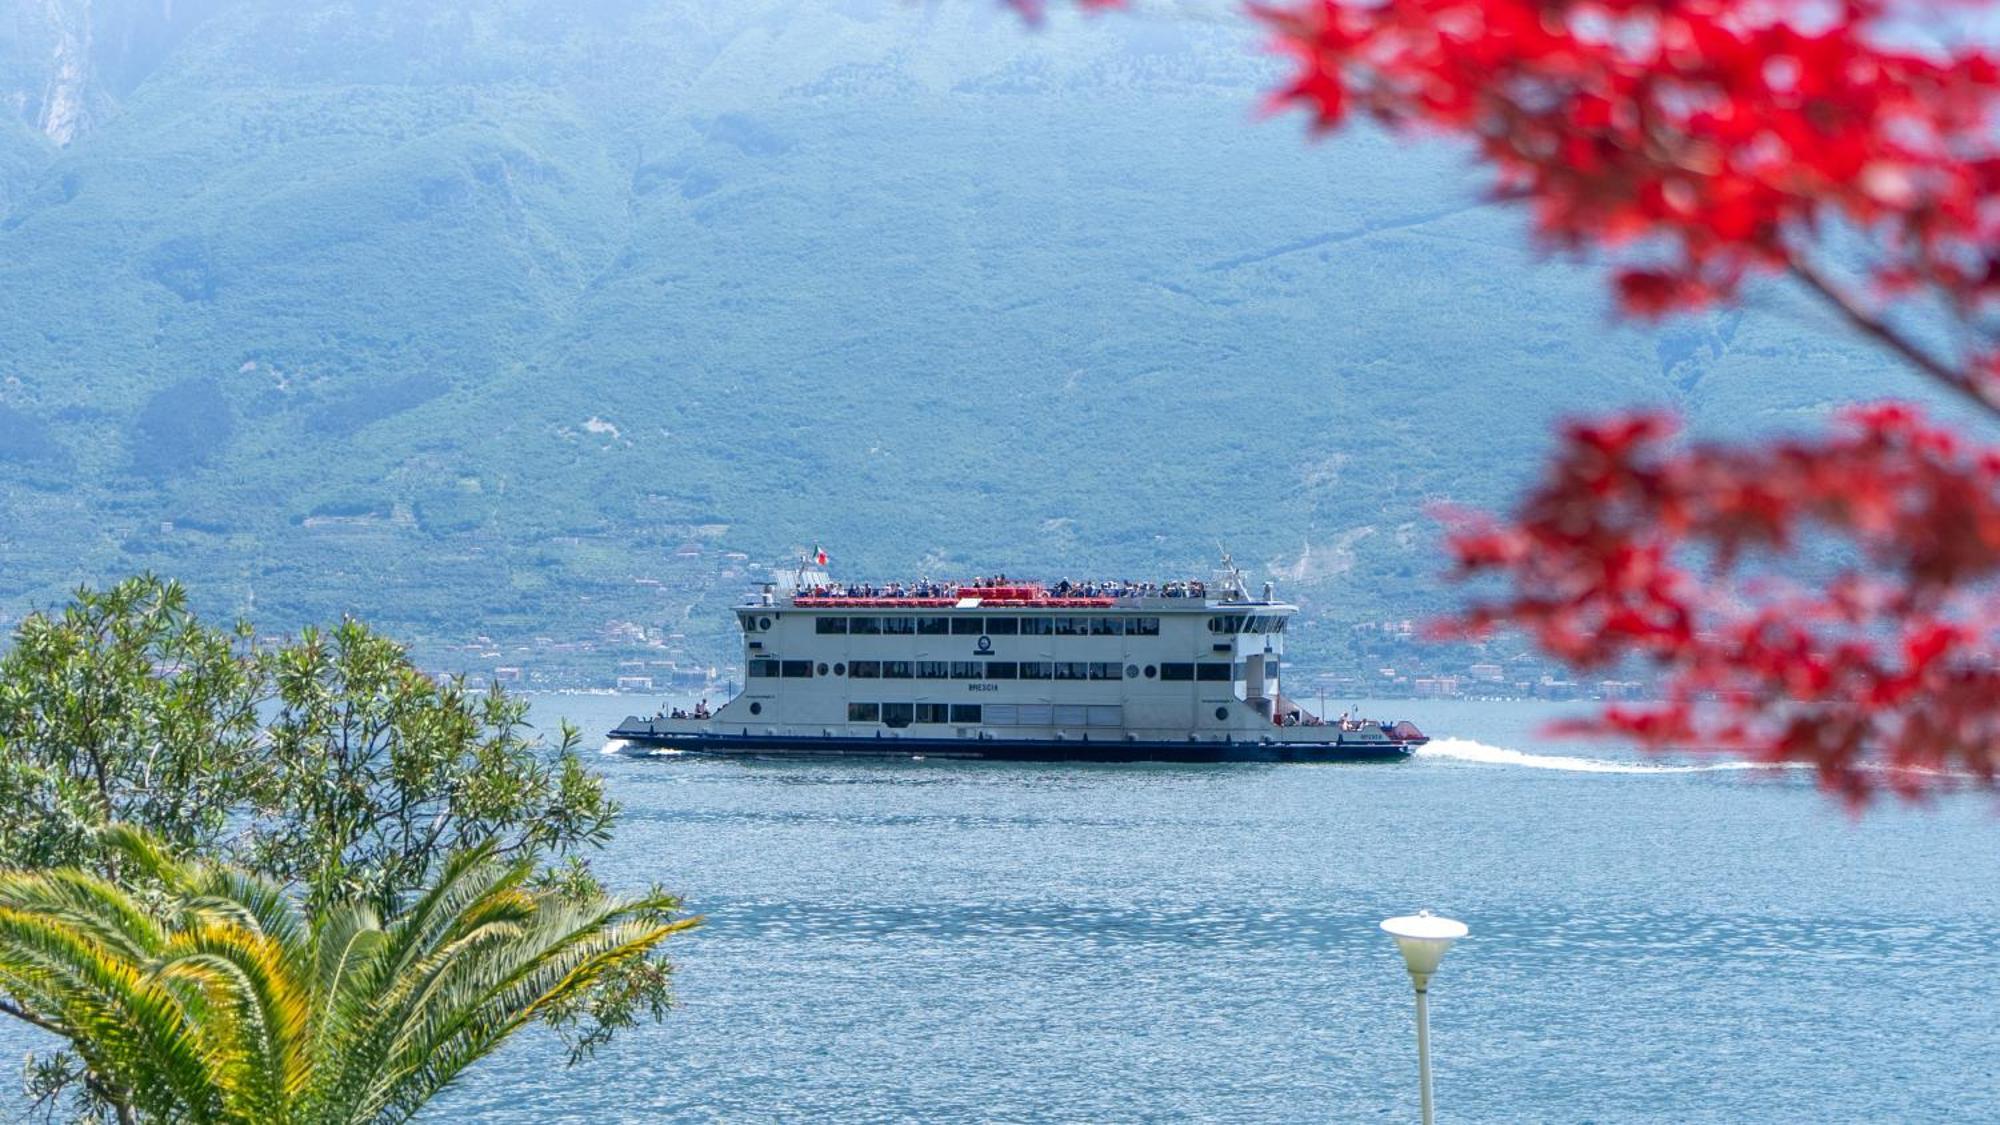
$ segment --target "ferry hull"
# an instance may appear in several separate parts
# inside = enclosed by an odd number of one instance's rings
[[[1137,741],[1102,739],[974,739],[952,738],[758,735],[711,732],[670,732],[624,727],[611,731],[609,736],[629,744],[628,755],[665,751],[714,756],[788,758],[928,758],[1031,762],[1104,763],[1372,762],[1399,761],[1413,754],[1416,742],[1374,741],[1291,743],[1275,741]]]

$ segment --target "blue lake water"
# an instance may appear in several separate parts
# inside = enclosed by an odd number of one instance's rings
[[[1473,927],[1446,961],[1431,994],[1439,1119],[1450,1121],[2000,1121],[2000,805],[1970,794],[1917,810],[1884,803],[1857,822],[1813,788],[1809,773],[1663,763],[1605,746],[1550,741],[1536,733],[1553,711],[1524,703],[1377,704],[1442,736],[1413,761],[1388,766],[1074,767],[919,762],[826,765],[602,758],[597,762],[628,811],[600,868],[614,883],[667,882],[708,922],[674,947],[681,1009],[572,1071],[542,1035],[485,1062],[427,1118],[522,1122],[650,1119],[1407,1121],[1417,1114],[1409,982],[1379,920],[1428,905]],[[537,700],[540,721],[569,716],[593,736],[652,702],[572,695]]]
[[[1408,980],[1379,920],[1427,905],[1472,926],[1433,984],[1433,1024],[1440,1119],[1464,1121],[2000,1121],[2000,805],[1968,795],[1920,811],[1886,804],[1856,822],[1797,771],[1669,767],[1632,753],[1540,737],[1547,706],[1458,702],[1383,704],[1444,736],[1416,760],[1389,766],[1064,767],[918,762],[824,765],[604,758],[602,768],[629,811],[603,871],[614,880],[664,879],[709,921],[675,949],[683,1008],[661,1026],[624,1038],[594,1066],[566,1072],[546,1047],[497,1058],[439,1111],[505,1120],[644,1118],[915,1120],[1414,1120],[1413,1020]],[[598,732],[641,703],[596,697],[548,697],[537,706]]]

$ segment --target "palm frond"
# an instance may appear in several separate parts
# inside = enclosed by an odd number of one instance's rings
[[[279,943],[242,927],[209,925],[177,936],[154,975],[163,982],[186,979],[201,983],[212,1006],[227,1013],[204,1021],[217,1048],[242,1067],[226,1100],[259,1118],[274,1119],[308,1081],[307,1027],[312,1013],[311,995],[305,980]]]
[[[156,912],[111,883],[78,873],[0,873],[0,988],[63,1025],[87,1067],[145,1116],[165,1121],[315,1124],[404,1121],[465,1070],[550,1006],[571,1002],[608,973],[649,955],[662,940],[700,921],[670,918],[676,902],[660,895],[625,900],[530,890],[531,864],[496,860],[491,845],[448,856],[435,882],[387,923],[365,904],[332,905],[308,917],[298,900],[271,882],[233,869],[175,860],[157,840],[133,830],[111,829],[104,836],[139,870],[168,890],[168,904]]]
[[[197,1034],[173,990],[152,979],[144,967],[104,947],[58,918],[30,915],[8,908],[0,909],[0,986],[23,997],[39,1011],[55,1013],[88,1064],[115,1085],[131,1091],[136,1105],[161,1117],[211,1118],[218,1108],[224,1061]]]
[[[155,954],[165,940],[161,927],[120,888],[92,874],[74,869],[58,869],[45,872],[17,872],[0,875],[0,907],[63,918],[83,933],[136,961]]]

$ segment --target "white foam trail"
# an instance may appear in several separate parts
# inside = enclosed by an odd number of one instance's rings
[[[1590,758],[1535,754],[1494,746],[1467,739],[1438,738],[1416,750],[1416,756],[1503,766],[1576,772],[1618,774],[1671,774],[1777,768],[1811,768],[1809,763],[1784,763],[1775,767],[1762,763],[1742,761],[1724,761],[1687,765],[1677,765],[1619,762]]]
[[[613,738],[607,741],[599,752],[604,755],[625,754],[633,744],[625,740]]]

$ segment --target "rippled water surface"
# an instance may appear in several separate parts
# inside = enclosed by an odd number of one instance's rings
[[[2000,819],[1990,798],[1954,797],[1923,811],[1884,805],[1857,822],[1813,789],[1810,773],[1657,760],[1538,736],[1548,710],[1521,704],[1388,704],[1443,736],[1414,761],[1395,765],[1087,768],[924,762],[831,765],[602,758],[598,764],[629,811],[602,869],[614,882],[666,881],[708,922],[674,947],[682,1007],[665,1024],[623,1037],[592,1066],[567,1071],[546,1039],[488,1060],[430,1118],[508,1121],[685,1119],[1402,1121],[1416,1118],[1409,983],[1378,920],[1426,905],[1468,921],[1474,935],[1451,952],[1433,988],[1433,1023],[1441,1121],[2000,1121]],[[599,696],[539,700],[543,721],[565,714],[595,734],[635,706]]]

